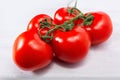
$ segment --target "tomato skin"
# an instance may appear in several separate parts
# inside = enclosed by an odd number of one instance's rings
[[[76,10],[74,10],[75,14],[67,12],[69,11],[67,10],[72,8],[70,7],[64,7],[59,9],[55,12],[54,17],[54,23],[58,25],[65,23],[64,22],[69,20],[73,18],[79,14],[80,12]],[[76,25],[81,23],[83,20],[81,19],[79,19],[74,22]]]
[[[40,21],[44,21],[44,19],[47,19],[49,23],[50,22],[52,21],[53,23],[53,19],[49,16],[45,14],[40,14],[38,15],[37,15],[31,19],[27,27],[27,30],[32,30],[38,33],[39,28],[41,28]]]
[[[21,69],[26,70],[32,71],[46,67],[47,65],[51,63],[53,56],[52,48],[46,43],[39,38],[38,34],[33,32],[34,31],[28,31],[24,32],[17,37],[14,43],[13,50],[13,57],[14,61]]]
[[[54,53],[55,51],[55,56],[59,59],[65,62],[70,63],[75,63],[80,61],[84,59],[88,52],[90,46],[90,42],[91,43],[88,35],[86,31],[82,28],[78,26],[73,29],[73,30],[65,32],[59,32],[57,33],[56,31],[56,34],[52,41],[52,46]]]
[[[91,44],[94,45],[99,44],[105,41],[111,36],[113,28],[112,30],[112,22],[109,16],[107,16],[109,15],[103,12],[88,12],[94,16],[93,23],[89,26],[84,26],[84,28],[89,34],[91,38]],[[87,12],[86,14],[88,14]]]

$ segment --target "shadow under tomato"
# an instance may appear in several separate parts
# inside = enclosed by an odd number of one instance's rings
[[[54,58],[54,63],[62,67],[71,69],[79,67],[84,66],[85,62],[85,60],[82,61],[77,63],[67,63],[56,58]]]
[[[109,45],[109,41],[107,41],[96,45],[92,45],[90,49],[93,50],[99,50],[99,51],[107,48],[108,47],[105,47]]]
[[[56,66],[53,64],[56,64],[64,68],[72,69],[84,66],[86,61],[86,59],[80,62],[76,63],[67,63],[60,60],[55,57],[54,56],[52,63],[50,64],[46,67],[42,69],[39,69],[35,71],[33,71],[33,75],[34,73],[37,77],[37,75],[40,76],[41,76],[49,72],[50,69],[54,66]]]
[[[48,72],[49,72],[50,68],[52,68],[53,63],[52,63],[47,66],[41,69],[39,69],[32,72],[36,75],[40,75],[38,76],[43,75]]]

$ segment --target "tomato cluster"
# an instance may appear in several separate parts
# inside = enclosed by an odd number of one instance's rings
[[[53,19],[49,16],[46,14],[41,14],[37,15],[31,19],[27,27],[27,30],[19,35],[16,39],[13,46],[13,55],[14,61],[21,69],[25,70],[29,70],[31,71],[43,68],[50,64],[52,62],[53,58],[54,57],[55,57],[64,62],[69,63],[76,63],[82,61],[86,56],[87,55],[90,48],[90,46],[97,45],[104,42],[105,41],[111,36],[112,32],[112,22],[110,18],[106,13],[102,12],[89,12],[84,14],[78,9],[74,7],[64,7],[57,10],[54,15],[54,19]]]

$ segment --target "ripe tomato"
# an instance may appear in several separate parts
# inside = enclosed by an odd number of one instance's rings
[[[39,22],[45,22],[45,20],[46,18],[49,23],[53,23],[53,21],[51,17],[45,14],[38,14],[40,15],[36,15],[36,16],[32,18],[27,27],[27,30],[32,30],[38,33],[38,31],[41,27],[41,23]],[[40,34],[44,34],[44,32],[48,29],[45,29],[45,31],[44,30],[42,30],[43,33],[42,33]],[[51,27],[53,27],[52,25]]]
[[[24,32],[17,37],[14,43],[13,50],[13,57],[15,62],[21,69],[25,70],[29,70],[31,71],[43,68],[47,66],[47,65],[51,63],[53,56],[52,48],[46,43],[40,39],[40,38],[37,33],[34,32],[30,30],[25,32]]]
[[[53,39],[51,44],[52,44],[53,49],[55,53],[55,56],[59,59],[65,62],[71,63],[75,63],[80,61],[84,59],[87,54],[88,51],[90,46],[90,41],[89,37],[87,33],[84,29],[79,26],[76,26],[73,30],[65,32],[60,31],[56,32],[56,33]]]
[[[91,40],[92,45],[98,44],[104,42],[105,41],[111,36],[112,32],[112,22],[110,18],[106,13],[102,12],[90,12],[85,14],[89,14],[89,13],[93,15],[94,17],[92,24],[88,26],[84,26],[85,30],[90,34]]]
[[[72,13],[68,12],[73,8],[69,7],[64,7],[59,9],[55,12],[54,16],[54,20],[55,24],[59,24],[58,25],[65,23],[64,22],[69,20],[73,18],[79,14],[80,12],[76,9],[72,9],[74,10],[70,12]],[[79,19],[74,22],[75,24],[79,24],[84,20],[81,19]]]

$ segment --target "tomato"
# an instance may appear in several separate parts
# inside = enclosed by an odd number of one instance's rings
[[[80,61],[84,59],[88,52],[90,45],[91,42],[90,41],[89,37],[87,33],[84,29],[79,26],[74,26],[76,27],[72,30],[66,32],[58,31],[56,33],[53,39],[51,45],[52,43],[52,47],[56,57],[61,60],[68,63],[75,63]]]
[[[69,20],[73,18],[79,14],[80,12],[79,13],[78,9],[74,9],[70,14],[69,11],[73,8],[71,7],[64,7],[59,9],[55,12],[54,16],[54,20],[55,24],[59,24],[58,25],[65,23],[64,22]],[[73,23],[78,24],[79,24],[84,21],[82,19],[78,19]]]
[[[53,21],[51,17],[45,14],[41,14],[37,15],[31,19],[27,27],[27,30],[32,30],[38,33],[38,32],[41,27],[41,23],[39,22],[45,22],[45,18],[49,23],[53,23]],[[46,28],[45,31],[47,30]],[[43,34],[44,34],[44,33],[40,33]],[[44,30],[42,31],[44,32]],[[52,27],[52,26],[51,25],[51,27]]]
[[[53,19],[49,16],[45,14],[40,14],[38,15],[37,15],[31,19],[27,27],[27,30],[31,30],[37,33],[39,33],[40,36],[45,36],[45,35],[50,29],[54,28],[53,24],[54,25]],[[51,38],[47,38],[48,42],[50,39]],[[52,35],[51,33],[50,35]],[[41,22],[42,22],[42,23],[41,24]]]
[[[33,71],[34,70],[40,69],[45,67],[49,64],[51,63],[53,56],[53,52],[51,47],[46,43],[42,40],[40,38],[37,33],[34,32],[30,30],[25,32],[24,32],[19,35],[16,39],[14,43],[13,50],[13,55],[14,61],[16,64],[17,65],[22,69],[25,70]]]
[[[84,26],[84,28],[89,34],[91,38],[91,41],[92,45],[100,44],[101,43],[105,41],[111,36],[112,32],[112,22],[109,16],[107,16],[109,15],[103,12],[90,12],[85,14],[92,14],[94,17],[92,24],[88,26]]]

